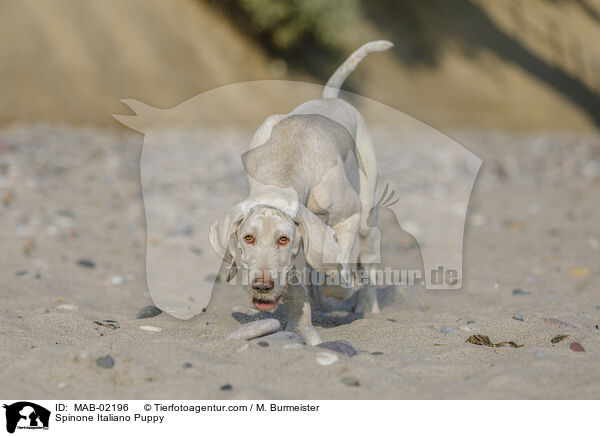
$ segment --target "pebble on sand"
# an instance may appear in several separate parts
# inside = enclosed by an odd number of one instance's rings
[[[460,327],[459,328],[464,331],[476,333],[478,333],[480,332],[480,328],[477,326],[472,324],[468,324]]]
[[[557,327],[572,328],[577,328],[577,327],[569,323],[560,320],[555,318],[548,318],[542,317],[542,321],[546,323]]]
[[[233,388],[231,384],[225,384],[224,386],[223,384],[220,388],[221,391],[231,391]]]
[[[269,345],[269,343],[265,341],[259,341],[258,344],[259,346],[264,347],[268,347]]]
[[[449,326],[442,326],[438,328],[435,330],[439,333],[446,334],[451,332],[455,329]]]
[[[109,369],[113,367],[115,365],[115,361],[113,357],[111,355],[107,355],[99,358],[96,360],[96,364],[101,368]]]
[[[524,320],[523,316],[520,314],[517,313],[512,316],[512,319],[516,319],[515,320],[523,322]]]
[[[184,362],[183,367],[186,368],[191,368],[192,366],[193,365],[189,362]]]
[[[323,342],[317,345],[317,347],[328,349],[335,352],[351,357],[357,354],[357,352],[355,348],[347,342],[340,340],[335,341]]]
[[[94,262],[91,260],[86,258],[82,258],[77,261],[78,265],[83,267],[90,268],[95,268],[95,262]]]
[[[570,350],[576,352],[585,352],[585,350],[583,346],[579,343],[578,342],[574,342],[570,344]]]
[[[520,289],[514,289],[512,290],[512,294],[513,296],[524,295],[530,295],[531,293],[531,291],[524,291]]]
[[[279,320],[272,318],[255,321],[243,325],[227,335],[227,339],[238,339],[247,340],[262,336],[279,330],[281,327]]]
[[[316,360],[320,365],[325,366],[326,366],[330,365],[334,363],[338,360],[338,356],[332,353],[326,352],[321,352],[316,355]]]
[[[274,341],[280,342],[304,344],[304,339],[299,335],[293,332],[287,331],[280,331],[261,337],[262,340],[269,341],[269,340]]]
[[[348,386],[357,387],[361,384],[360,383],[359,381],[356,377],[348,376],[347,377],[343,377],[341,380],[342,383]]]
[[[110,278],[110,284],[116,286],[123,284],[124,280],[122,276],[118,275],[117,275]]]
[[[154,326],[145,325],[139,327],[140,329],[151,332],[161,332],[162,330],[162,328]]]
[[[151,318],[157,316],[162,313],[162,310],[157,307],[153,305],[151,305],[143,308],[139,310],[136,316],[136,319],[140,319]]]
[[[56,309],[67,310],[75,310],[78,308],[74,305],[70,304],[58,304],[60,305],[56,306]]]

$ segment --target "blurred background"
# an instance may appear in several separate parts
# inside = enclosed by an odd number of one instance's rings
[[[383,102],[440,129],[471,127],[536,130],[568,130],[595,129],[600,123],[600,2],[596,0],[389,0],[302,0],[87,0],[2,0],[0,6],[0,124],[5,125],[20,122],[54,122],[123,128],[109,114],[127,111],[118,100],[131,97],[161,108],[170,108],[203,91],[234,82],[265,79],[288,79],[323,83],[339,63],[356,48],[368,40],[384,38],[395,42],[394,51],[371,57],[352,76],[345,89]]]

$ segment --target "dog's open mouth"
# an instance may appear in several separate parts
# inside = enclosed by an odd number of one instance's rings
[[[261,311],[271,311],[277,304],[279,300],[279,296],[274,300],[261,300],[254,298],[252,300],[253,303],[256,308]]]

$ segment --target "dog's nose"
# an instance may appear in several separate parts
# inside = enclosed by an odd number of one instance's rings
[[[254,280],[252,284],[252,288],[260,292],[265,293],[270,291],[274,289],[274,284],[273,280],[265,281],[267,282],[260,280]]]

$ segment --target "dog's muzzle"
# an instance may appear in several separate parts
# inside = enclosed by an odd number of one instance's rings
[[[275,285],[273,280],[269,280],[265,281],[259,279],[255,279],[252,283],[251,287],[253,292],[253,296],[252,301],[254,305],[258,310],[263,311],[269,311],[273,309],[277,304],[279,300],[279,296],[273,298],[269,295],[273,290]]]

